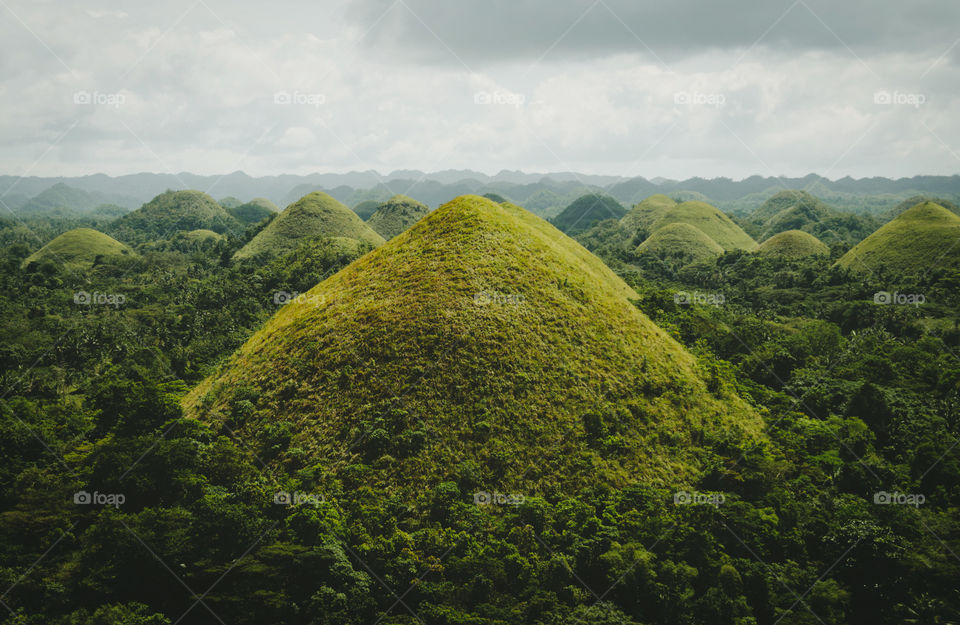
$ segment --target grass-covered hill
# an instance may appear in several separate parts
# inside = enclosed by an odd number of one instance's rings
[[[664,194],[656,194],[648,197],[631,208],[629,212],[620,219],[620,223],[632,233],[647,232],[652,224],[670,209],[676,206],[677,202]]]
[[[810,234],[799,230],[788,230],[777,234],[764,241],[756,248],[755,252],[762,255],[785,258],[801,258],[820,255],[828,256],[830,252],[829,247]]]
[[[830,209],[819,199],[806,191],[800,190],[782,190],[770,197],[750,215],[750,221],[761,224],[766,224],[782,213],[798,208],[811,214],[824,215]]]
[[[101,232],[88,228],[76,228],[59,235],[23,261],[22,266],[27,268],[31,263],[49,260],[70,269],[81,269],[88,268],[98,262],[107,261],[113,258],[127,256],[132,256],[132,251],[124,244]]]
[[[589,193],[579,197],[570,204],[558,215],[552,221],[553,225],[564,233],[572,236],[588,229],[597,222],[609,219],[621,219],[626,213],[626,209],[615,199],[609,196],[593,193]]]
[[[657,230],[637,247],[636,254],[651,254],[662,259],[675,259],[680,261],[684,264],[709,261],[718,257],[724,253],[724,249],[699,229],[687,223],[671,223]]]
[[[382,244],[385,240],[367,225],[351,210],[328,194],[317,191],[308,194],[286,208],[249,242],[233,256],[238,259],[251,258],[262,254],[268,256],[278,256],[293,250],[305,239],[320,237],[336,237],[359,240],[376,246]]]
[[[654,232],[669,224],[676,223],[684,223],[694,226],[727,251],[740,250],[752,250],[756,245],[755,241],[725,214],[715,207],[700,201],[687,201],[669,209],[651,224],[650,231]]]
[[[388,240],[398,235],[428,214],[430,210],[428,206],[409,197],[399,194],[394,196],[389,200],[380,204],[377,210],[367,221],[367,225],[384,238]]]
[[[169,238],[179,232],[187,232],[200,229],[207,229],[222,234],[229,232],[242,233],[244,227],[208,194],[199,191],[188,190],[186,191],[168,191],[157,196],[143,206],[111,223],[108,232],[119,240],[136,243]]]
[[[461,196],[433,212],[410,229],[313,288],[301,299],[285,306],[214,375],[195,389],[184,401],[187,415],[216,425],[224,424],[257,450],[278,427],[291,434],[287,445],[269,453],[289,470],[307,466],[324,467],[326,479],[413,495],[466,472],[476,488],[533,490],[564,485],[652,483],[678,483],[692,478],[712,460],[703,438],[734,441],[759,435],[759,416],[717,380],[707,380],[697,361],[630,302],[637,294],[587,250],[535,215],[511,204],[498,204],[477,196]]]
[[[931,202],[922,202],[904,212],[851,249],[838,260],[837,265],[854,271],[874,273],[881,271],[898,275],[921,275],[936,269],[960,269],[960,217],[938,204]]]
[[[185,233],[183,235],[186,240],[192,241],[196,241],[219,240],[224,238],[223,235],[217,233],[211,230],[205,229],[198,229]]]
[[[242,224],[247,225],[255,224],[259,223],[271,215],[279,212],[278,207],[272,202],[265,198],[254,198],[248,202],[234,206],[227,207],[226,211]]]
[[[364,221],[368,220],[376,211],[379,207],[381,203],[375,200],[365,200],[360,202],[353,207],[353,211]]]
[[[935,197],[919,195],[915,195],[897,204],[897,205],[881,214],[881,218],[885,221],[892,220],[910,208],[924,202],[932,202],[944,207],[955,214],[960,215],[960,207],[947,199]]]

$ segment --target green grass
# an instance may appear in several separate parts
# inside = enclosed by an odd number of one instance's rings
[[[282,212],[248,243],[235,254],[236,259],[250,258],[258,255],[277,256],[293,250],[298,246],[302,239],[317,237],[337,237],[360,240],[376,246],[383,243],[384,239],[363,222],[356,214],[340,202],[323,192],[312,192],[289,206]]]
[[[960,269],[960,217],[934,202],[922,202],[907,210],[872,234],[850,250],[838,260],[837,265],[858,272],[875,273],[882,270],[898,275],[920,275],[936,269]]]
[[[184,238],[190,241],[200,241],[224,239],[223,235],[217,233],[211,230],[205,229],[197,229],[184,234]]]
[[[946,199],[921,195],[917,195],[906,199],[884,213],[881,217],[886,221],[892,220],[910,208],[918,204],[925,202],[932,202],[944,207],[955,214],[960,215],[960,207]]]
[[[800,190],[783,190],[770,197],[749,216],[750,221],[761,224],[768,224],[778,216],[793,209],[801,209],[797,212],[821,215],[828,213],[829,209],[823,202],[808,192]],[[777,230],[769,235],[775,234],[783,230]]]
[[[709,261],[718,257],[724,253],[724,249],[696,227],[686,223],[671,223],[657,230],[636,248],[636,254],[651,254],[662,259],[680,259],[686,264],[697,262]]]
[[[429,206],[406,196],[397,194],[389,200],[380,204],[377,210],[367,221],[367,225],[388,241],[403,232],[430,212]]]
[[[580,196],[569,205],[557,216],[552,221],[553,225],[563,232],[572,236],[576,234],[587,230],[597,222],[609,219],[621,219],[626,213],[624,207],[612,197],[592,193]]]
[[[23,261],[22,266],[26,267],[31,263],[49,259],[70,269],[87,268],[93,265],[99,257],[104,261],[114,257],[134,255],[130,248],[109,236],[98,231],[88,228],[78,228],[66,232],[56,237]]]
[[[755,253],[768,256],[787,258],[800,258],[821,255],[827,256],[830,252],[829,247],[810,234],[799,230],[788,230],[777,234],[766,240],[756,248]]]
[[[597,258],[547,222],[512,204],[497,204],[477,196],[462,196],[444,205],[395,238],[314,287],[303,298],[285,306],[210,378],[193,390],[183,402],[187,415],[215,424],[225,423],[260,454],[268,433],[282,427],[293,434],[289,446],[269,454],[288,471],[315,466],[319,482],[331,483],[339,471],[359,472],[371,488],[418,497],[437,484],[468,472],[473,483],[511,493],[609,483],[620,486],[639,481],[674,484],[691,479],[715,460],[704,440],[742,441],[759,437],[760,417],[721,383],[705,374],[696,360],[630,302],[638,295]]]
[[[376,211],[380,205],[380,202],[373,200],[365,200],[355,205],[352,210],[364,221],[368,220]]]
[[[694,226],[727,251],[740,250],[752,250],[756,245],[755,241],[725,214],[715,207],[700,201],[687,201],[669,209],[654,222],[650,228],[653,232],[669,224],[676,223],[684,223]]]
[[[655,194],[637,204],[625,215],[621,218],[620,223],[631,232],[649,231],[650,226],[670,209],[676,206],[677,202],[664,194]]]
[[[245,225],[255,224],[261,222],[272,214],[279,212],[278,207],[269,200],[265,198],[256,198],[246,203],[240,204],[234,207],[228,207],[227,210],[236,220]]]
[[[219,204],[211,197],[205,193],[193,190],[185,191],[168,191],[159,195],[138,209],[112,222],[108,231],[119,239],[127,241],[140,242],[171,237],[178,232],[187,232],[199,229],[208,229],[222,234],[228,232],[242,233],[243,227]]]

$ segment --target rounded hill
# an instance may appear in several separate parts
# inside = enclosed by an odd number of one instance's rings
[[[620,223],[629,231],[634,234],[641,231],[647,231],[654,222],[666,213],[670,209],[677,206],[677,202],[664,194],[656,194],[648,197],[634,206],[628,213],[621,218]]]
[[[367,225],[384,238],[388,240],[400,234],[430,212],[429,206],[403,195],[398,194],[387,201],[380,204],[375,212],[367,221]]]
[[[829,247],[811,234],[798,230],[789,230],[777,234],[766,240],[756,248],[755,253],[767,256],[786,258],[801,258],[820,255],[829,255]]]
[[[960,269],[960,217],[938,204],[927,201],[913,206],[882,227],[851,249],[838,260],[837,265],[854,271],[872,273],[883,270],[900,275],[919,275],[934,269]]]
[[[23,261],[22,266],[26,267],[35,262],[50,260],[71,269],[78,269],[87,268],[99,262],[126,256],[133,256],[132,251],[126,245],[99,231],[88,228],[78,228],[63,233],[52,240]]]
[[[363,222],[354,212],[328,194],[319,191],[310,193],[289,206],[234,255],[236,259],[250,258],[258,255],[277,256],[293,250],[305,239],[320,237],[338,237],[367,242],[375,246],[383,244],[384,239]]]
[[[727,251],[731,251],[739,249],[750,250],[756,246],[756,242],[725,214],[711,205],[700,201],[687,201],[669,209],[651,224],[651,231],[655,231],[669,224],[678,223],[684,223],[694,226]]]
[[[598,483],[621,485],[643,480],[671,484],[699,474],[715,457],[704,440],[741,441],[761,436],[759,415],[721,385],[708,385],[696,359],[634,306],[635,292],[592,254],[543,220],[510,203],[498,204],[477,196],[459,196],[392,240],[357,260],[283,308],[212,376],[192,391],[183,402],[188,416],[229,427],[256,450],[262,449],[264,432],[284,428],[293,434],[282,450],[273,449],[271,457],[288,469],[323,466],[322,482],[338,482],[345,489],[359,488],[417,495],[447,480],[520,492]]]
[[[657,230],[637,247],[636,254],[651,254],[663,259],[667,258],[680,260],[686,264],[697,262],[709,261],[718,257],[724,253],[724,249],[718,244],[696,227],[686,223],[671,223]]]
[[[168,238],[178,232],[187,232],[199,229],[208,229],[221,234],[231,231],[242,231],[242,227],[223,207],[207,194],[199,191],[189,190],[185,191],[168,191],[157,196],[140,208],[117,219],[110,226],[110,232],[122,240],[140,242],[162,238]]]
[[[552,221],[553,225],[563,232],[572,236],[576,234],[587,230],[597,222],[609,219],[621,219],[626,213],[624,207],[615,199],[609,196],[591,193],[580,196],[570,204],[558,215]]]
[[[248,202],[231,207],[227,207],[227,212],[231,215],[239,222],[245,225],[255,224],[262,221],[271,215],[279,212],[278,207],[272,202],[265,198],[255,198]]]

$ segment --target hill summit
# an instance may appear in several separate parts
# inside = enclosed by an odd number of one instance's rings
[[[396,236],[418,221],[430,211],[428,206],[407,196],[398,194],[394,196],[389,200],[380,204],[375,212],[367,221],[367,225],[384,238],[388,240]]]
[[[187,415],[215,425],[224,424],[260,453],[278,427],[293,434],[286,445],[267,454],[290,471],[303,466],[323,467],[325,480],[345,490],[377,488],[416,495],[450,479],[474,487],[532,489],[604,483],[622,485],[640,480],[671,484],[695,475],[713,459],[703,440],[741,441],[759,435],[759,416],[723,384],[710,383],[695,358],[631,304],[636,293],[592,254],[545,221],[510,203],[498,204],[478,196],[461,196],[437,209],[401,235],[359,259],[279,310],[219,371],[192,391],[183,402]]]
[[[709,237],[696,227],[686,223],[671,223],[657,230],[639,245],[636,250],[637,254],[652,254],[662,259],[678,259],[684,264],[708,261],[716,258],[724,253],[724,249]]]
[[[936,203],[925,201],[910,208],[889,222],[851,249],[838,260],[837,265],[858,272],[875,272],[884,270],[897,274],[921,274],[934,269],[960,269],[960,217]]]
[[[658,219],[670,209],[676,206],[677,202],[668,196],[661,194],[656,194],[648,197],[634,206],[628,213],[621,218],[620,222],[630,233],[635,234],[640,231],[646,231]]]
[[[109,232],[121,240],[139,242],[162,238],[168,238],[179,232],[187,232],[199,229],[207,229],[222,234],[228,232],[242,232],[242,227],[223,207],[207,194],[197,190],[167,191],[155,197],[138,209],[119,218],[110,224]]]
[[[609,196],[593,193],[580,196],[569,205],[558,215],[553,220],[553,224],[560,230],[572,236],[586,230],[599,221],[610,219],[621,219],[626,213],[624,207],[615,199]]]
[[[383,243],[384,239],[363,222],[353,211],[326,193],[317,191],[308,194],[289,206],[234,255],[236,259],[249,258],[261,254],[269,256],[279,256],[294,249],[308,238],[325,237],[363,241],[375,246]]]
[[[788,230],[779,233],[766,240],[756,248],[755,253],[762,255],[785,258],[801,258],[820,255],[827,256],[830,252],[829,247],[809,233],[798,230]]]
[[[681,203],[667,210],[651,224],[650,228],[653,232],[671,223],[686,223],[698,229],[727,251],[732,251],[737,249],[750,250],[756,246],[756,242],[725,214],[713,206],[701,201],[693,200]]]
[[[88,228],[77,228],[63,233],[56,237],[23,261],[22,266],[27,267],[32,263],[48,259],[71,269],[89,268],[99,261],[133,254],[130,248],[109,236],[98,231]]]

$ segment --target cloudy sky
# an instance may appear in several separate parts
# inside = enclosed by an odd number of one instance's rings
[[[870,1],[802,0],[707,1],[673,0],[364,0],[261,3],[244,0],[110,1],[0,0],[0,173],[40,175],[124,174],[143,171],[217,174],[241,170],[253,175],[364,170],[467,168],[492,173],[502,170],[559,171],[671,177],[823,174],[831,178],[959,173],[960,161],[960,4],[953,0]]]

